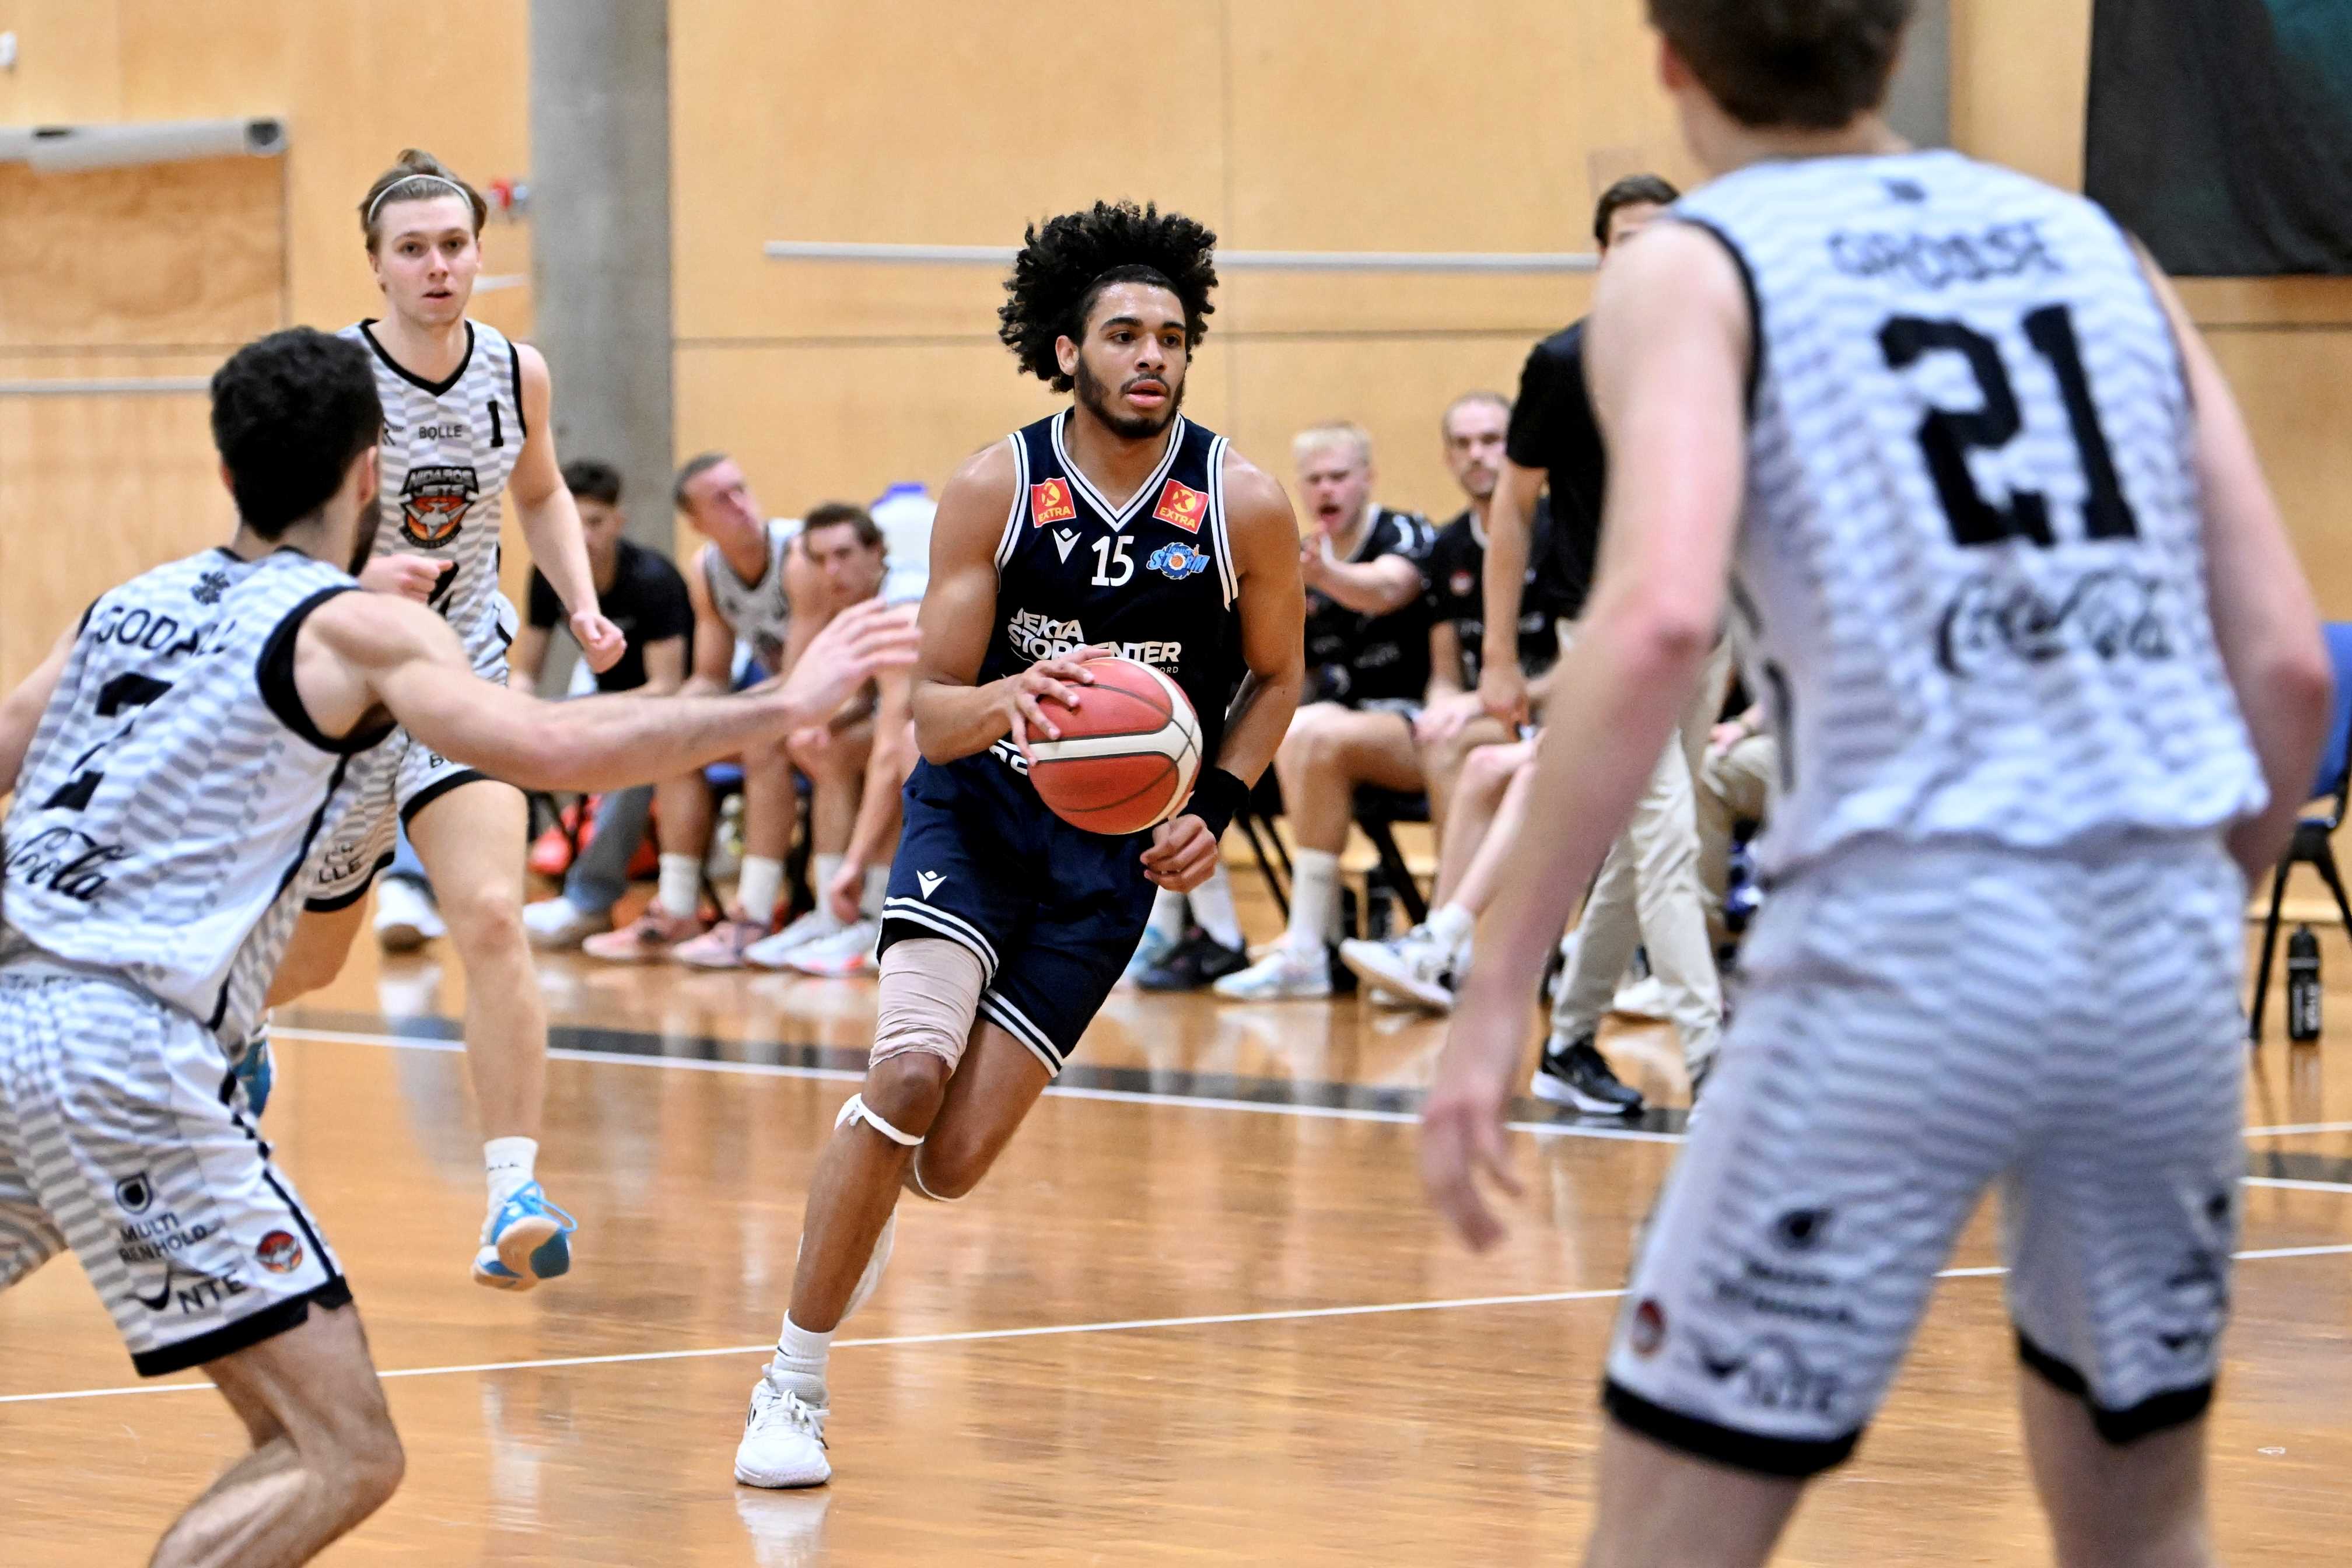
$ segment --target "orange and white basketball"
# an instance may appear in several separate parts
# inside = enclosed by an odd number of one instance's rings
[[[1032,778],[1040,798],[1065,821],[1092,832],[1119,837],[1149,829],[1168,818],[1187,799],[1201,765],[1202,735],[1192,704],[1173,680],[1145,664],[1124,658],[1104,658],[1087,664],[1096,684],[1081,688],[1080,706],[1074,710],[1048,702],[1045,711],[1063,733],[1057,741],[1031,736]]]

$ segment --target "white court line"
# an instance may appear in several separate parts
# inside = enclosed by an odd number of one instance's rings
[[[1045,1090],[1048,1095],[1104,1101],[1399,1124],[1416,1124],[1420,1119],[1416,1112],[1162,1094],[1054,1084]],[[615,1053],[551,1047],[550,1059],[591,1063],[608,1063],[755,1076],[835,1081],[862,1081],[865,1074],[850,1069],[666,1057],[652,1053]],[[306,1041],[340,1042],[454,1053],[464,1049],[461,1041],[295,1027],[272,1027],[272,1037]],[[1506,1129],[1535,1135],[1673,1143],[1685,1142],[1686,1135],[1649,1130],[1570,1123],[1513,1121]],[[2250,1138],[2352,1131],[2352,1121],[2248,1128],[2243,1135]],[[2352,1193],[2352,1185],[2249,1178],[2249,1184]]]
[[[2317,1181],[2266,1177],[2247,1176],[2242,1179],[2242,1184],[2248,1186],[2289,1190],[2352,1194],[2352,1184],[2333,1183]]]
[[[1119,1103],[1399,1124],[1419,1124],[1418,1112],[1178,1095],[1053,1084],[1045,1092],[1049,1096]],[[650,1053],[615,1053],[551,1047],[549,1059],[593,1064],[614,1064],[765,1077],[849,1082],[862,1081],[866,1074],[851,1069],[667,1057]],[[271,1037],[302,1041],[340,1042],[447,1053],[463,1052],[463,1042],[445,1039],[272,1026]],[[1537,1135],[1675,1143],[1684,1142],[1684,1134],[1628,1128],[1570,1123],[1521,1121],[1507,1123],[1508,1129]]]
[[[835,1350],[981,1342],[1084,1334],[1307,1321],[1512,1306],[1570,1303],[1622,1299],[1628,1292],[1622,1288],[1141,1320],[1130,1320],[835,1341]],[[511,1371],[634,1363],[769,1353],[772,1342],[748,1345],[386,1370],[378,1373],[384,1380]],[[184,1382],[0,1396],[0,1405],[194,1391],[211,1387],[206,1382]],[[2242,1251],[2233,1255],[2239,1260],[2295,1258],[2352,1254],[2352,1243]],[[1997,1265],[1942,1270],[1938,1279],[1997,1279],[2009,1271]]]

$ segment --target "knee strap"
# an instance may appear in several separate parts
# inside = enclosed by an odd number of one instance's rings
[[[917,1192],[926,1200],[940,1204],[961,1203],[963,1199],[960,1197],[944,1197],[931,1191],[924,1181],[921,1173],[919,1151],[909,1160],[908,1175]]]
[[[861,1093],[851,1097],[836,1118],[836,1127],[856,1120],[862,1120],[883,1136],[899,1146],[913,1149],[923,1142],[922,1136],[907,1134],[873,1111],[864,1103]]]

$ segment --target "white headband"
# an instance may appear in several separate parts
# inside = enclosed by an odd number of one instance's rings
[[[459,183],[444,175],[423,172],[415,172],[404,175],[385,187],[368,206],[363,222],[372,226],[378,208],[402,186],[420,181],[437,183],[448,186],[450,190],[467,200],[470,208],[473,198],[472,194]],[[413,196],[402,199],[419,199]]]

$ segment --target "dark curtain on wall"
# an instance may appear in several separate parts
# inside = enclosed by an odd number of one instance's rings
[[[2352,0],[2095,0],[2086,153],[2086,191],[2143,238],[2167,269],[2183,275],[2246,276],[2293,273],[2352,273]]]

